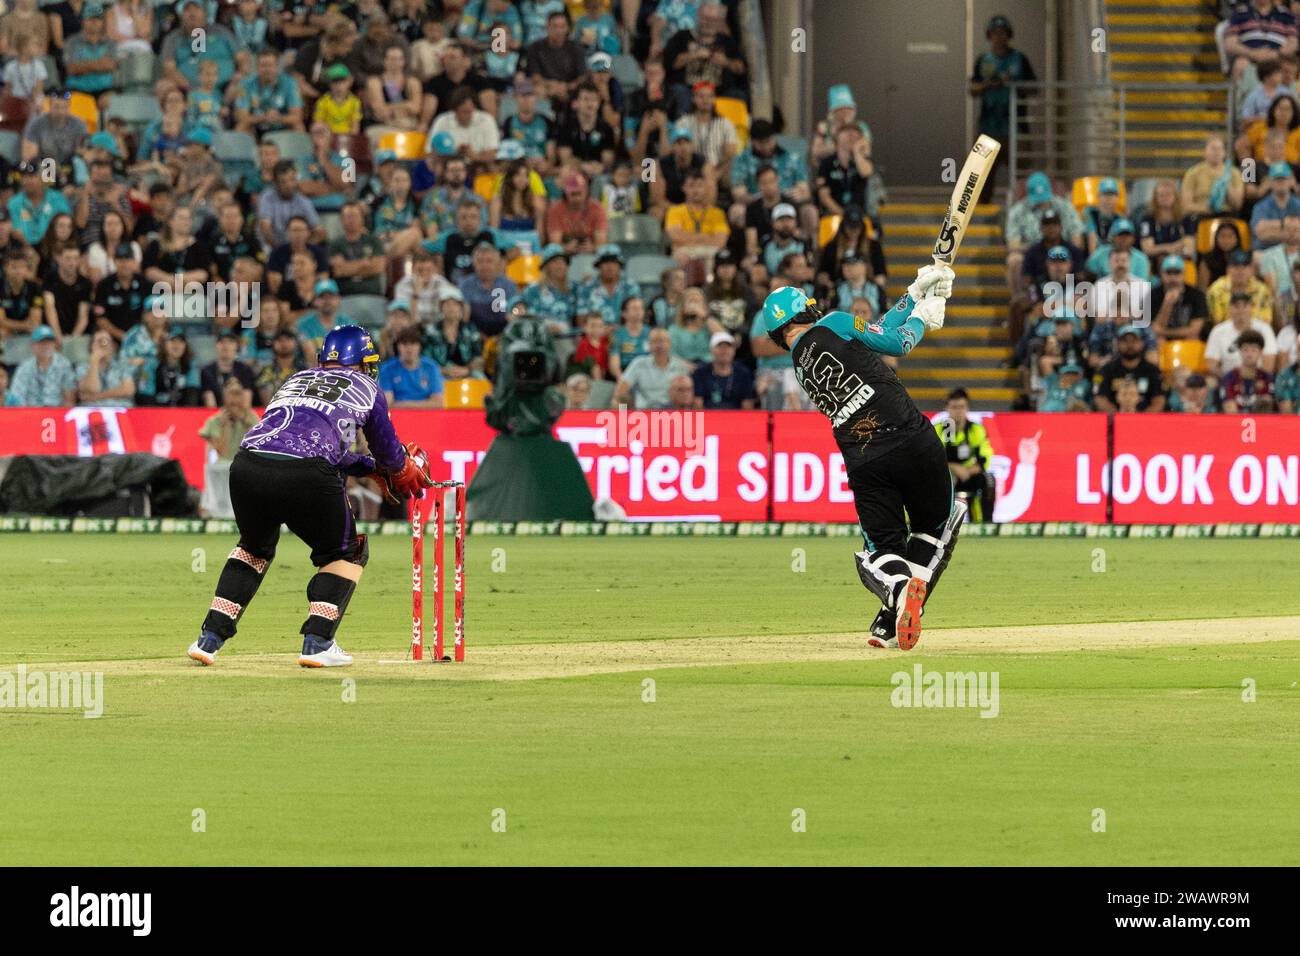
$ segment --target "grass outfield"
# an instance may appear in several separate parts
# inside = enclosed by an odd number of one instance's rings
[[[31,535],[0,537],[0,569],[9,599],[0,604],[0,666],[103,671],[105,711],[98,721],[65,711],[0,709],[6,785],[0,788],[0,864],[1085,864],[1292,864],[1300,823],[1291,811],[1300,774],[1286,756],[1300,716],[1300,592],[1279,587],[1269,570],[1290,566],[1294,544],[1264,540],[965,539],[927,613],[929,629],[914,653],[870,652],[858,639],[873,611],[851,568],[848,539],[646,539],[472,538],[469,543],[468,660],[464,665],[379,665],[403,656],[409,637],[409,540],[374,537],[371,563],[339,637],[359,663],[346,671],[306,672],[294,666],[309,566],[303,549],[290,539],[219,667],[202,670],[184,658],[232,540],[200,536]],[[971,708],[894,708],[890,678],[919,664],[926,670],[997,673],[999,716],[984,720]],[[1259,699],[1243,703],[1242,680],[1253,680]],[[203,810],[207,832],[193,832],[194,811]],[[1095,810],[1105,811],[1106,832],[1093,832]],[[1271,618],[1209,623],[1243,613]]]

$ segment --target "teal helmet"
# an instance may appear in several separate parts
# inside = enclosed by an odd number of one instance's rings
[[[780,347],[788,350],[783,331],[784,327],[805,313],[813,313],[805,321],[815,322],[820,317],[815,308],[816,300],[811,298],[798,286],[786,286],[770,293],[764,301],[762,313],[765,326],[770,338]]]

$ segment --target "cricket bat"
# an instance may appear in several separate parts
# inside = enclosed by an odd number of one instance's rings
[[[986,135],[980,135],[972,148],[958,178],[951,197],[948,209],[933,250],[933,259],[936,264],[952,265],[979,197],[1001,147],[1001,143]]]

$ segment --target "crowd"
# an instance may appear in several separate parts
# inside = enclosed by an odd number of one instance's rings
[[[873,164],[870,133],[847,86],[834,86],[813,138],[785,137],[780,117],[749,116],[749,76],[736,0],[359,0],[341,5],[183,0],[178,3],[12,0],[0,20],[1,114],[14,132],[2,176],[0,334],[0,400],[9,405],[203,405],[242,421],[295,370],[315,362],[325,335],[338,324],[363,324],[375,331],[382,350],[381,384],[396,407],[442,407],[491,383],[500,333],[522,313],[542,320],[565,367],[559,387],[572,407],[807,407],[787,354],[753,329],[759,306],[772,287],[801,284],[822,303],[870,319],[885,307],[886,263],[877,237],[884,186]]]

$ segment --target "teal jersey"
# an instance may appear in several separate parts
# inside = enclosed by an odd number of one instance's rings
[[[1000,57],[989,51],[983,52],[977,59],[972,77],[973,81],[988,81],[1001,76],[1006,80],[1000,85],[986,88],[982,95],[978,131],[1005,142],[1010,133],[1010,90],[1005,82],[1030,81],[1037,78],[1027,58],[1016,49],[1009,49],[1005,56]]]
[[[222,99],[218,93],[195,90],[190,92],[186,115],[186,122],[190,128],[201,126],[208,128],[214,132],[222,130],[224,126],[221,115]]]
[[[651,327],[648,323],[643,323],[641,331],[636,334],[630,333],[627,328],[621,325],[614,330],[611,348],[611,354],[617,354],[620,360],[621,368],[626,369],[633,360],[649,353],[648,345]]]

